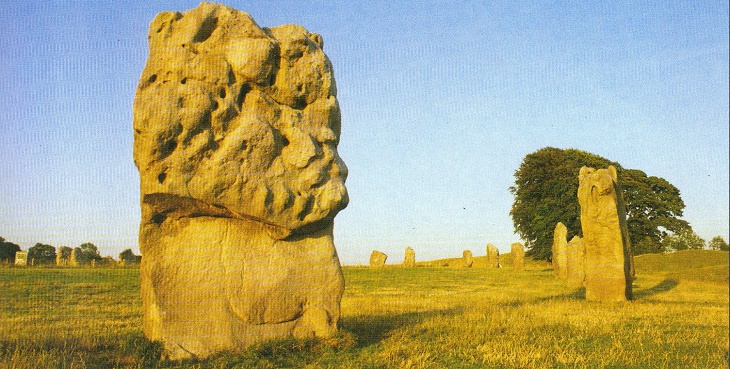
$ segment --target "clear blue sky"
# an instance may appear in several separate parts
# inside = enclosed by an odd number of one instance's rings
[[[704,239],[729,235],[728,142],[728,1],[646,2],[555,2],[411,1],[229,1],[225,4],[250,13],[263,28],[294,22],[324,36],[326,52],[334,64],[343,124],[340,154],[349,166],[350,206],[336,217],[335,238],[341,260],[347,264],[366,263],[373,248],[388,253],[390,262],[401,263],[405,246],[413,247],[419,260],[459,256],[464,248],[483,256],[487,242],[506,252],[516,237],[509,213],[513,198],[508,189],[523,156],[546,146],[581,149],[664,178],[679,188],[686,204],[685,218]],[[0,2],[0,194],[0,235],[26,249],[37,242],[74,247],[88,241],[98,245],[102,255],[115,255],[130,246],[136,253],[139,216],[138,174],[132,160],[132,102],[137,81],[147,58],[147,26],[158,11],[194,9],[198,1],[28,1]]]

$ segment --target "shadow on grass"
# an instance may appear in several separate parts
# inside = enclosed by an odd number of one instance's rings
[[[362,348],[376,344],[386,338],[390,332],[400,328],[415,325],[427,319],[436,316],[460,314],[461,309],[447,309],[431,310],[423,312],[412,312],[386,316],[380,315],[372,315],[348,317],[342,319],[340,326],[342,330],[354,334],[357,342],[355,347]]]
[[[657,294],[667,292],[679,285],[679,281],[672,279],[665,279],[658,284],[648,289],[642,290],[635,290],[633,294],[635,299],[640,299],[650,297]]]

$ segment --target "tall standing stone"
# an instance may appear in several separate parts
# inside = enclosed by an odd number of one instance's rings
[[[579,179],[578,197],[581,208],[581,223],[583,234],[583,242],[585,249],[585,283],[587,300],[606,301],[624,301],[632,298],[631,274],[631,258],[630,243],[626,223],[625,204],[618,186],[616,169],[610,165],[607,169],[595,169],[586,167],[580,168]]]
[[[562,279],[567,278],[567,271],[566,267],[567,261],[566,249],[567,243],[567,229],[562,222],[558,222],[555,228],[552,249],[552,263],[555,276]]]
[[[405,250],[403,266],[406,267],[415,267],[415,262],[416,264],[415,258],[415,254],[414,250],[410,247],[407,247]]]
[[[471,251],[469,250],[465,250],[463,251],[462,260],[462,266],[464,267],[471,268],[473,265],[473,256]]]
[[[83,255],[82,251],[80,247],[76,247],[71,250],[70,254],[69,263],[68,265],[73,266],[81,266],[83,263]]]
[[[567,262],[567,283],[570,288],[579,288],[584,286],[585,278],[585,248],[581,238],[575,235],[566,246]]]
[[[491,244],[487,244],[486,248],[487,258],[487,267],[490,268],[500,268],[499,253],[499,251],[497,247],[490,243]]]
[[[142,215],[139,243],[143,257],[140,268],[145,337],[163,342],[169,358],[204,357],[221,350],[238,349],[262,340],[285,336],[306,337],[327,337],[335,333],[340,314],[340,302],[345,283],[333,241],[333,218],[349,202],[345,186],[347,170],[336,150],[340,135],[340,115],[331,63],[324,53],[322,37],[294,24],[263,29],[247,14],[219,4],[202,3],[195,9],[185,12],[162,12],[155,17],[148,30],[149,56],[138,85],[134,102],[134,161],[139,171]]]
[[[61,266],[68,266],[70,262],[72,253],[73,253],[73,249],[70,247],[66,246],[62,246],[57,249],[56,265]]]
[[[372,267],[383,267],[385,264],[387,259],[387,255],[386,254],[376,250],[373,250],[370,257],[369,264]]]
[[[523,245],[518,242],[511,244],[511,254],[513,259],[514,271],[524,271],[524,259],[525,253]]]

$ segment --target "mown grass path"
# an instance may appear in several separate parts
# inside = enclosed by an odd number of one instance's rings
[[[158,360],[159,346],[142,338],[138,273],[137,269],[0,268],[0,368],[284,368],[288,367],[331,368],[722,368],[728,367],[728,252],[690,251],[664,255],[651,255],[636,257],[635,302],[604,304],[584,301],[581,290],[570,290],[542,263],[529,263],[526,272],[516,273],[503,261],[503,269],[422,267],[407,269],[392,266],[379,269],[344,267],[347,287],[342,303],[341,334],[328,341],[284,340],[258,345],[243,352],[227,352],[202,361],[168,362]]]

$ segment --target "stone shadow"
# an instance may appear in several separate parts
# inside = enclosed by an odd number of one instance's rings
[[[679,285],[679,281],[674,279],[665,279],[656,285],[650,288],[642,290],[634,290],[633,294],[635,300],[638,299],[650,297],[657,294],[667,292]]]
[[[445,309],[431,310],[423,312],[411,312],[392,315],[371,315],[342,317],[340,323],[339,328],[356,336],[356,348],[364,348],[376,344],[388,337],[389,333],[397,329],[418,324],[431,317],[437,316],[458,314],[462,309],[453,308],[451,309]]]

